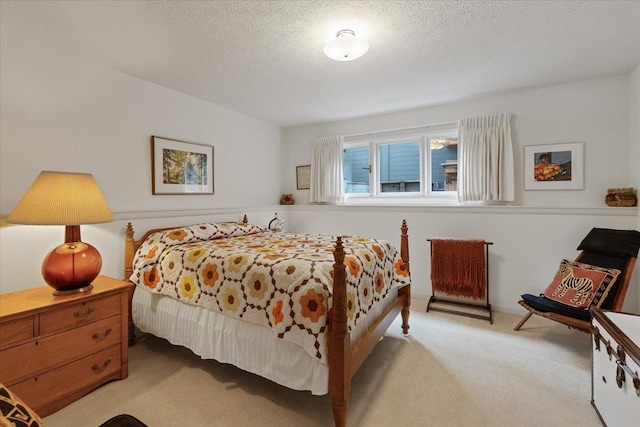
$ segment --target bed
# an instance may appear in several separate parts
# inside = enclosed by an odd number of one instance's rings
[[[188,348],[201,357],[231,364],[290,388],[320,395],[328,393],[332,400],[335,426],[346,426],[351,379],[397,316],[401,313],[403,333],[409,330],[410,284],[407,224],[403,221],[401,227],[400,252],[388,242],[366,237],[313,235],[275,232],[249,223],[246,216],[240,223],[201,224],[150,230],[136,241],[131,223],[126,228],[124,277],[136,285],[132,297],[130,331],[133,338],[133,327]]]

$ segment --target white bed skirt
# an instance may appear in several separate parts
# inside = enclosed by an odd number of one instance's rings
[[[315,395],[328,394],[328,366],[322,364],[319,359],[312,357],[300,346],[277,338],[272,330],[264,326],[243,321],[197,306],[185,304],[170,297],[135,289],[132,306],[132,316],[135,326],[142,331],[166,339],[172,344],[186,347],[202,358],[231,364],[245,371],[253,373],[295,390],[309,390]]]
[[[277,338],[271,328],[233,318],[217,312],[198,306],[186,304],[165,295],[155,294],[135,288],[132,305],[132,316],[135,326],[142,331],[167,340],[172,344],[186,347],[202,358],[231,364],[245,371],[259,375],[291,389],[311,391],[313,395],[323,395],[328,393],[328,366],[323,364],[297,344]],[[361,321],[352,333],[352,343],[364,336],[390,304],[395,300],[397,294],[396,290],[388,294],[385,302],[368,314],[365,321]]]

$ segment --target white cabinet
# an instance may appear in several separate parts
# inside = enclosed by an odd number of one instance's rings
[[[592,313],[593,336],[592,345],[592,404],[605,425],[609,427],[640,427],[640,350],[638,346],[640,342],[640,315],[603,311],[593,308]]]

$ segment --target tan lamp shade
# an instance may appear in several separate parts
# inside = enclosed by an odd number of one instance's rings
[[[6,220],[11,223],[35,225],[65,225],[65,243],[52,250],[44,259],[41,270],[44,280],[55,289],[54,295],[91,291],[91,283],[99,274],[102,264],[101,256],[94,247],[81,241],[80,224],[112,222],[114,218],[93,176],[85,173],[75,173],[42,171]]]
[[[36,179],[7,219],[8,223],[38,225],[74,225],[112,222],[114,218],[101,191],[91,174],[62,172],[42,171]]]

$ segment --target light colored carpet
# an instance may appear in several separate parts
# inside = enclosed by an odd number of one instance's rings
[[[591,379],[590,336],[534,315],[519,333],[512,330],[521,316],[494,312],[494,325],[487,321],[439,312],[424,313],[426,301],[413,300],[410,335],[403,337],[398,319],[354,378],[350,403],[349,426],[580,426],[602,426],[591,404]],[[333,426],[330,398],[290,390],[259,377],[211,360],[202,360],[185,348],[173,346],[156,337],[149,337],[129,350],[129,378],[109,383],[44,420],[47,427],[80,427],[97,426],[116,414],[130,413],[151,427],[194,426]]]

